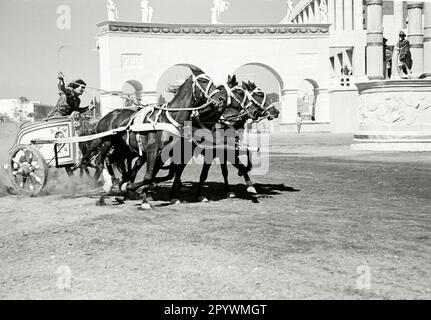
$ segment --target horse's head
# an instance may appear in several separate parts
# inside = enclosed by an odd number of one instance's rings
[[[251,113],[251,119],[255,121],[262,117],[267,109],[270,105],[270,103],[265,92],[260,89],[255,83],[248,81],[248,83],[243,82],[242,87],[246,90],[247,96],[250,101],[250,106],[253,107],[253,113]]]
[[[271,121],[272,120],[278,118],[280,111],[277,109],[276,104],[277,103],[271,103],[264,111],[262,115],[262,117]]]
[[[217,88],[213,82],[208,75],[207,75],[201,70],[195,67],[191,67],[193,84],[192,83],[192,88],[193,96],[198,104],[202,104],[207,103],[213,105],[217,108],[217,111],[222,112],[226,106],[227,102],[227,98],[226,93]]]

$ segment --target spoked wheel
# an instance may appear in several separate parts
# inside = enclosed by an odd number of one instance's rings
[[[19,193],[30,195],[36,195],[40,193],[47,182],[48,174],[48,166],[45,160],[39,150],[33,146],[27,145],[19,145],[13,149],[10,153],[8,168],[11,175],[11,181],[14,188]]]

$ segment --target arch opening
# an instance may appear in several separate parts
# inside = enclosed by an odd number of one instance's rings
[[[243,81],[247,82],[248,81],[254,82],[257,86],[267,93],[267,98],[269,102],[275,104],[279,111],[281,111],[281,91],[284,86],[283,82],[279,74],[271,67],[263,63],[254,62],[245,64],[237,68],[231,75],[235,74],[239,82]],[[264,120],[256,124],[250,125],[247,129],[253,132],[273,132],[278,131],[281,115],[278,118],[271,121]]]
[[[302,80],[298,88],[297,99],[297,113],[300,113],[302,120],[307,121],[316,121],[316,109],[319,87],[318,83],[312,79],[307,78]]]
[[[141,103],[141,99],[143,88],[142,84],[139,81],[135,80],[128,80],[123,84],[122,88],[122,92],[123,96],[130,98],[128,99],[124,99],[124,104],[123,102],[124,107],[129,107],[134,106],[134,102],[138,104]]]
[[[175,94],[178,89],[184,82],[192,73],[190,67],[201,69],[197,66],[192,64],[184,63],[180,63],[171,66],[164,71],[161,75],[158,81],[156,89],[156,99],[157,103],[162,104],[171,101]]]

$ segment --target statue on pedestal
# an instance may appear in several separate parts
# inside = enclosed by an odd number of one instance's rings
[[[118,20],[118,13],[117,6],[114,2],[113,0],[107,0],[108,19],[110,21],[114,21]]]
[[[328,10],[327,7],[326,0],[321,0],[320,6],[319,6],[321,21],[321,23],[326,23],[327,21],[327,14]]]
[[[288,23],[292,21],[291,20],[293,13],[293,1],[291,0],[287,0],[286,3],[287,7],[286,20]]]
[[[405,39],[406,35],[403,31],[400,31],[399,36],[399,40],[396,45],[395,50],[397,50],[397,65],[398,73],[401,78],[409,78],[411,75],[411,70],[413,61],[412,60],[410,50],[410,45],[409,41]]]
[[[149,0],[144,0],[141,2],[142,16],[142,22],[146,23],[150,23],[152,19],[153,12],[153,8],[149,6]]]
[[[220,24],[219,20],[220,18],[220,14],[228,10],[229,2],[225,0],[214,0],[214,6],[211,10],[212,16],[212,24]]]

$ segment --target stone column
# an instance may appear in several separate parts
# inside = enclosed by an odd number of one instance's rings
[[[424,59],[424,72],[427,73],[431,73],[431,3],[427,1],[424,5]]]
[[[403,1],[394,1],[393,5],[394,7],[394,24],[393,26],[394,30],[394,34],[396,34],[395,41],[395,45],[398,40],[398,35],[401,30],[403,30]]]
[[[302,14],[300,12],[298,15],[298,23],[300,24],[304,23],[303,22]]]
[[[314,13],[315,23],[319,24],[322,23],[321,18],[321,14],[319,5],[322,0],[315,0],[314,3]]]
[[[315,113],[315,117],[316,121],[321,122],[330,122],[330,111],[329,96],[328,89],[324,88],[317,88],[316,87],[315,92],[317,94],[316,98]]]
[[[352,30],[353,20],[353,13],[352,0],[344,0],[344,30],[346,31],[350,31]]]
[[[423,72],[424,47],[423,44],[422,17],[423,2],[409,1],[407,5],[408,13],[408,39],[410,43],[410,49],[412,57],[413,62],[412,69],[412,74],[417,76]]]
[[[297,89],[285,89],[283,90],[282,91],[282,96],[281,119],[282,123],[295,123],[296,118],[297,114]]]
[[[354,30],[362,30],[363,28],[363,1],[361,0],[353,0],[353,9],[354,15],[353,13],[354,23]]]
[[[315,23],[314,20],[314,8],[313,3],[310,3],[307,8],[308,14],[308,19],[310,24]]]
[[[382,10],[383,0],[367,0],[367,51],[366,49],[367,57],[367,75],[370,80],[377,79],[383,79],[383,32],[382,23],[383,19]]]
[[[334,0],[327,0],[327,23],[331,24],[330,25],[329,30],[332,31],[335,29],[335,4]]]
[[[309,23],[307,10],[305,9],[301,12],[303,19],[303,23],[305,24]]]
[[[335,0],[335,30],[338,31],[343,31],[344,29],[344,21],[343,4],[343,0]]]

